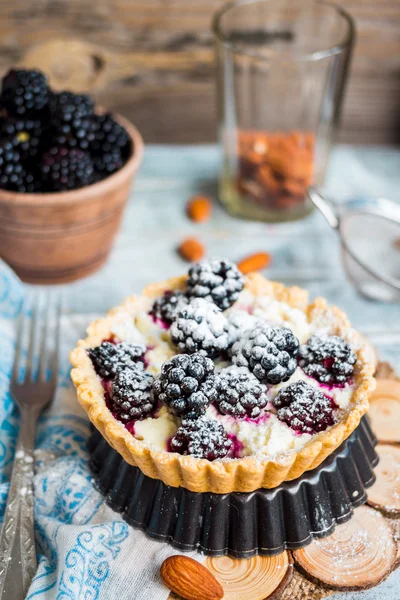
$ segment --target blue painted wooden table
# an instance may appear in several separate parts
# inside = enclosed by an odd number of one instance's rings
[[[269,251],[273,257],[273,262],[265,274],[270,278],[308,288],[312,295],[323,295],[348,313],[354,325],[364,332],[377,347],[382,359],[391,361],[400,370],[400,307],[366,300],[360,297],[345,277],[341,264],[338,240],[320,215],[315,213],[303,221],[279,225],[268,225],[234,219],[216,202],[212,219],[206,224],[194,224],[185,215],[185,204],[192,194],[204,192],[216,198],[216,182],[219,166],[219,152],[216,146],[173,147],[169,146],[149,146],[126,211],[122,228],[109,261],[101,271],[86,280],[67,286],[70,309],[76,312],[102,313],[131,293],[139,292],[145,284],[185,272],[187,265],[175,252],[180,239],[193,234],[203,241],[210,255],[227,257],[237,260],[255,251]],[[400,151],[387,148],[362,148],[339,146],[333,151],[325,187],[331,195],[340,199],[369,195],[383,196],[400,203]],[[335,594],[334,600],[400,600],[400,570],[377,588],[361,593]]]
[[[273,257],[272,265],[264,273],[269,278],[309,288],[311,295],[323,295],[349,313],[352,323],[367,334],[379,347],[383,358],[400,361],[400,306],[364,300],[346,279],[341,264],[338,239],[319,214],[315,213],[304,220],[292,223],[273,225],[240,220],[229,216],[216,201],[212,219],[208,223],[199,225],[192,222],[185,216],[185,204],[193,193],[205,192],[216,198],[216,182],[219,165],[219,152],[215,146],[151,146],[146,149],[144,161],[139,173],[114,250],[106,266],[94,276],[67,287],[73,312],[103,312],[129,294],[140,291],[146,284],[185,272],[188,265],[176,254],[176,245],[186,236],[195,235],[204,243],[210,255],[228,257],[235,260],[255,251],[267,250]],[[341,198],[367,195],[379,195],[400,202],[400,150],[338,146],[333,153],[328,173],[326,189],[333,197]]]

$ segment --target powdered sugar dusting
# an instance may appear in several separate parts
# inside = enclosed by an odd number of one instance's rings
[[[338,526],[333,534],[329,537],[314,541],[312,545],[299,552],[307,557],[307,570],[329,583],[346,586],[364,586],[371,582],[376,582],[388,572],[395,559],[395,547],[390,530],[381,514],[368,507],[361,507],[355,511],[353,519],[347,523]]]
[[[228,321],[218,307],[204,299],[198,298],[190,302],[179,314],[178,317],[171,327],[171,339],[181,350],[185,352],[203,351],[209,355],[214,356],[227,349],[229,342],[229,332]]]
[[[136,326],[132,317],[128,312],[121,312],[113,318],[111,329],[111,333],[116,336],[120,340],[132,344],[137,344],[146,346],[146,338],[139,330]]]
[[[253,329],[257,326],[262,324],[262,320],[249,313],[248,311],[242,310],[232,310],[228,316],[229,325],[229,329],[230,345],[233,345],[241,336],[245,332],[249,330]]]

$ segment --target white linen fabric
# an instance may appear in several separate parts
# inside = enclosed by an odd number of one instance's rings
[[[96,489],[87,462],[88,457],[86,446],[90,428],[86,415],[77,402],[75,390],[70,380],[68,354],[83,334],[91,317],[86,316],[63,316],[58,389],[54,402],[40,418],[36,443],[35,508],[36,542],[38,557],[38,569],[28,592],[27,599],[54,600],[58,599],[87,600],[167,600],[170,591],[160,581],[159,570],[164,559],[176,552],[168,545],[151,539],[144,533],[129,526],[120,516],[106,505],[102,496]],[[8,391],[15,344],[15,322],[22,307],[23,287],[9,268],[0,263],[0,386],[0,518],[3,519],[18,427],[18,411]],[[202,555],[190,554],[202,561]]]

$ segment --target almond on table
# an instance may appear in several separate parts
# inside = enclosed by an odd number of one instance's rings
[[[192,197],[189,201],[187,205],[187,213],[190,219],[196,222],[205,222],[210,218],[212,210],[212,203],[210,199],[206,196],[197,195]]]
[[[271,255],[266,252],[258,252],[260,253],[255,253],[239,261],[237,265],[240,271],[244,274],[246,274],[254,271],[258,271],[268,267],[271,262]]]
[[[198,239],[193,237],[194,238],[188,238],[181,242],[178,248],[178,252],[181,256],[183,258],[189,262],[195,262],[201,260],[205,255],[205,247]]]

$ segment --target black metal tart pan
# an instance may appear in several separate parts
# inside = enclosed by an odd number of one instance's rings
[[[262,489],[249,493],[237,493],[223,494],[191,492],[183,488],[172,488],[158,480],[147,477],[136,467],[127,464],[121,456],[111,448],[99,432],[94,430],[88,442],[90,465],[99,489],[105,496],[107,504],[122,515],[129,524],[143,530],[151,537],[166,542],[183,551],[197,550],[211,556],[224,555],[241,558],[257,555],[275,555],[286,549],[297,549],[306,545],[315,538],[330,535],[337,524],[344,522],[351,517],[353,509],[366,501],[366,490],[375,480],[373,468],[379,460],[375,451],[376,439],[365,416],[358,427],[346,441],[317,468],[304,474],[299,478],[273,489]]]

